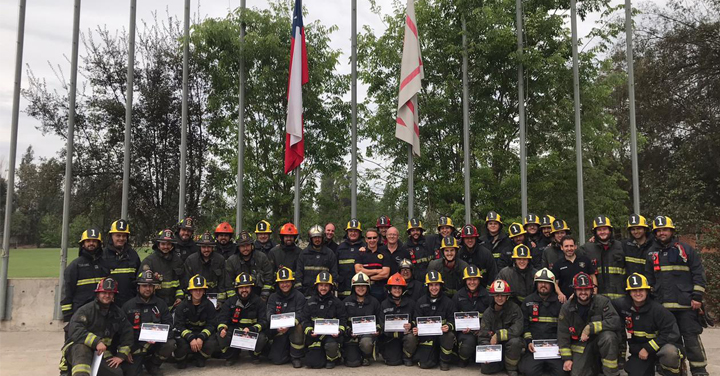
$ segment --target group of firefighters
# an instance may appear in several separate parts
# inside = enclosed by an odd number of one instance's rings
[[[356,218],[347,223],[342,243],[335,243],[335,225],[313,226],[308,230],[309,244],[304,250],[298,246],[298,229],[290,222],[278,229],[280,244],[273,243],[270,223],[264,220],[256,224],[255,239],[245,230],[233,241],[234,230],[227,221],[196,237],[192,218],[183,219],[174,230],[163,229],[153,241],[153,253],[142,260],[129,244],[130,224],[122,218],[111,225],[106,245],[96,227],[85,230],[79,242],[79,256],[66,269],[61,306],[67,326],[60,367],[61,375],[90,376],[94,354],[101,354],[100,375],[160,375],[163,362],[170,359],[181,370],[190,362],[204,368],[207,358],[221,358],[228,366],[239,362],[241,350],[231,345],[234,331],[253,333],[257,341],[248,358],[253,364],[265,359],[274,364],[292,363],[292,367],[332,368],[340,362],[350,367],[370,365],[380,354],[385,364],[449,370],[452,363],[464,368],[475,360],[476,345],[502,345],[502,361],[480,364],[482,374],[505,371],[510,375],[617,375],[622,367],[631,376],[686,374],[685,359],[692,375],[706,375],[707,358],[699,335],[708,321],[704,313],[705,276],[699,252],[677,238],[672,219],[661,215],[649,223],[642,215],[632,214],[627,223],[629,237],[621,242],[614,237],[615,229],[607,216],[594,217],[590,242],[578,247],[565,220],[531,214],[506,228],[499,213],[488,212],[482,237],[471,223],[457,230],[449,217],[439,217],[436,234],[426,235],[422,222],[414,217],[408,221],[406,243],[386,215],[377,219],[376,227],[364,231]],[[139,341],[142,324],[168,324],[167,341]],[[535,340],[557,341],[559,358],[535,359]],[[442,319],[441,334],[427,336],[418,332],[417,318],[438,317]],[[459,312],[478,312],[480,329],[456,329],[455,314]],[[352,318],[375,316],[376,332],[353,334]],[[316,319],[338,319],[337,334],[315,334]],[[385,331],[386,315],[408,315],[401,331]],[[293,314],[295,324],[270,329],[272,315]]]

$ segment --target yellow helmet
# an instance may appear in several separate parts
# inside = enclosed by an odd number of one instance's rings
[[[510,225],[508,229],[510,238],[516,237],[527,233],[524,227],[520,225],[520,223],[515,222]]]
[[[626,291],[645,289],[649,289],[651,288],[648,283],[647,279],[644,275],[637,273],[633,273],[627,278]]]
[[[523,244],[518,244],[520,245],[515,246],[513,250],[512,259],[530,259],[532,258],[530,250],[527,246]]]
[[[454,226],[451,218],[446,216],[441,216],[438,221],[437,229],[439,232],[441,227],[446,226],[450,227],[454,230],[455,230],[455,226]]]
[[[291,269],[290,269],[286,267],[281,267],[276,273],[276,278],[275,282],[292,281],[294,281],[294,274]]]
[[[109,233],[111,234],[114,233],[124,233],[130,235],[130,231],[129,224],[126,220],[123,219],[119,219],[112,223],[111,226]]]
[[[675,227],[673,221],[670,217],[664,216],[657,216],[653,221],[653,231],[654,231],[658,229],[667,228],[675,230]]]
[[[555,233],[561,231],[565,231],[569,232],[571,230],[570,229],[565,221],[557,219],[558,220],[553,221],[552,224],[552,229],[551,233]]]
[[[236,278],[234,283],[234,287],[236,288],[248,286],[252,287],[255,285],[255,281],[252,275],[247,273],[241,272]]]
[[[197,274],[190,278],[189,283],[188,290],[201,289],[207,289],[207,283],[205,277],[199,274]]]
[[[354,218],[349,221],[348,222],[345,229],[346,232],[350,230],[357,230],[361,232],[362,232],[361,224],[360,221]]]
[[[555,217],[554,217],[550,215],[544,215],[541,219],[540,227],[542,228],[545,227],[552,228],[552,224],[555,220]]]
[[[523,226],[526,226],[530,224],[534,224],[539,226],[543,223],[541,223],[541,219],[537,215],[532,213],[528,213],[523,219]]]
[[[269,222],[265,220],[261,220],[256,224],[255,233],[258,234],[270,234],[272,233],[271,226]]]
[[[323,271],[317,274],[314,285],[323,284],[328,284],[333,285],[333,279],[332,275],[328,272],[327,271]]]
[[[442,239],[441,244],[441,248],[455,248],[455,249],[459,248],[459,246],[457,240],[454,236],[447,236]]]
[[[471,278],[481,278],[482,276],[480,269],[473,265],[469,265],[471,266],[466,267],[463,272],[463,280],[465,280]]]
[[[444,284],[444,282],[440,273],[436,271],[428,271],[426,275],[425,281],[425,285],[427,285],[431,283],[439,283]]]
[[[421,230],[421,232],[424,232],[425,230],[423,226],[422,221],[416,218],[411,218],[408,222],[407,228],[407,232],[409,233],[411,229],[416,229],[416,228]]]
[[[490,221],[495,221],[502,225],[503,224],[502,220],[501,215],[494,211],[491,211],[487,213],[485,220],[486,223]]]
[[[629,217],[627,227],[628,229],[634,227],[643,227],[647,229],[649,228],[646,218],[644,216],[637,214],[633,214]]]
[[[95,228],[89,228],[82,233],[81,238],[79,241],[80,245],[83,241],[88,240],[98,240],[101,244],[102,242],[102,238],[101,234],[99,230]]]
[[[603,215],[601,215],[596,217],[593,220],[593,225],[592,229],[593,231],[599,227],[608,227],[613,230],[613,227],[609,218]]]

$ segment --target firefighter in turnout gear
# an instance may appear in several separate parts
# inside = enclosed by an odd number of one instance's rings
[[[426,240],[423,234],[425,230],[421,221],[415,218],[411,218],[408,222],[407,231],[408,239],[405,245],[410,257],[409,259],[412,263],[414,267],[413,274],[418,281],[423,282],[425,277],[428,265],[434,258],[434,251],[428,247]]]
[[[253,245],[253,240],[247,231],[242,231],[239,235],[237,241],[239,252],[234,254],[225,262],[226,278],[228,285],[226,289],[226,294],[228,298],[234,296],[237,289],[236,284],[230,285],[231,281],[234,281],[239,274],[245,273],[251,276],[255,284],[254,293],[266,301],[271,292],[273,281],[273,268],[271,263],[267,256],[262,252],[257,252]]]
[[[653,376],[655,372],[655,365],[659,362],[664,376],[680,375],[680,364],[681,358],[679,350],[675,345],[681,340],[679,330],[673,314],[649,296],[651,288],[647,282],[647,278],[641,274],[636,273],[627,278],[627,296],[613,300],[613,304],[621,319],[625,324],[625,330],[629,337],[628,341],[630,356],[625,365],[625,369],[629,376]]]
[[[457,258],[457,251],[459,247],[455,237],[449,236],[442,239],[442,243],[441,247],[443,259],[433,260],[428,266],[428,271],[436,271],[442,275],[444,292],[451,299],[459,289],[463,287],[463,271],[468,267],[467,263]]]
[[[511,285],[513,289],[512,299],[520,306],[524,300],[526,296],[530,295],[534,290],[534,276],[537,271],[531,264],[532,258],[530,249],[525,244],[521,244],[514,247],[512,256],[513,264],[502,269],[498,274],[497,279],[502,279]]]
[[[224,303],[218,315],[217,335],[220,348],[225,355],[227,365],[233,365],[239,360],[240,349],[230,347],[235,329],[245,333],[253,332],[258,334],[255,350],[251,352],[252,363],[259,363],[259,356],[268,341],[266,332],[269,326],[266,310],[266,303],[252,291],[257,285],[252,275],[242,272],[234,279],[234,286],[237,292]]]
[[[121,219],[112,223],[110,231],[110,241],[106,246],[103,252],[103,263],[110,271],[110,275],[118,284],[119,291],[115,298],[115,302],[119,307],[136,295],[136,291],[135,281],[140,264],[140,260],[138,255],[134,249],[129,245],[130,228],[127,221]]]
[[[343,303],[333,295],[334,284],[331,274],[327,272],[321,272],[316,276],[315,290],[308,300],[301,316],[301,322],[305,336],[305,343],[307,350],[305,357],[305,365],[311,368],[326,368],[330,369],[335,367],[335,363],[340,357],[340,349],[346,330],[347,318]],[[339,319],[339,333],[331,335],[316,334],[314,330],[315,322],[319,319]]]
[[[463,278],[465,286],[458,291],[453,298],[453,302],[456,312],[478,312],[480,319],[484,311],[491,305],[491,299],[485,287],[481,282],[482,275],[479,269],[472,264],[464,269]],[[457,334],[458,346],[458,355],[460,359],[460,367],[466,367],[474,356],[477,343],[477,331],[472,331],[468,328]]]
[[[414,306],[415,300],[405,294],[408,280],[398,273],[396,273],[389,278],[385,286],[388,290],[388,298],[382,302],[380,306],[381,313],[377,318],[382,334],[382,347],[381,345],[382,356],[386,364],[392,366],[397,366],[401,364],[408,366],[413,366],[412,358],[417,348],[418,339],[412,332],[412,323],[414,320]],[[400,332],[386,331],[386,315],[407,315],[408,321],[404,326],[404,331]],[[418,281],[412,279],[413,283]]]
[[[625,280],[625,255],[623,251],[621,242],[612,238],[613,227],[609,219],[605,215],[594,217],[593,226],[594,242],[590,242],[586,243],[580,247],[595,266],[597,279],[597,293],[606,296],[611,299],[619,298],[625,295],[623,287]]]
[[[618,354],[619,342],[618,333],[622,328],[622,323],[610,300],[606,296],[593,294],[594,287],[592,280],[587,273],[578,273],[574,279],[575,295],[562,306],[558,320],[558,344],[564,370],[570,372],[571,376],[589,376],[601,373],[606,376],[619,376],[618,363]]]
[[[680,241],[675,235],[675,227],[671,218],[666,216],[658,216],[653,221],[653,230],[657,244],[657,251],[649,255],[646,261],[646,275],[651,286],[653,294],[661,304],[672,312],[676,319],[682,339],[684,356],[688,359],[692,375],[707,375],[707,357],[700,336],[703,330],[699,315],[704,314],[702,301],[706,285],[705,274],[701,259],[701,254],[688,244]]]
[[[188,256],[191,254],[199,252],[199,247],[195,242],[193,238],[194,232],[195,230],[193,217],[186,217],[177,224],[177,228],[175,233],[176,239],[175,250],[182,262],[184,263]]]
[[[377,320],[380,315],[380,304],[377,299],[369,293],[370,285],[370,278],[362,272],[358,272],[352,279],[352,287],[353,291],[351,295],[343,300],[344,307],[347,319],[345,325],[347,334],[343,348],[343,358],[346,366],[350,367],[369,366],[374,354],[376,341],[380,331],[380,327]],[[352,319],[355,318],[367,317],[374,316],[376,324],[376,332],[368,334],[357,334],[352,331]]]
[[[389,217],[385,215],[381,215],[376,222],[376,227],[379,231],[381,240],[380,238],[379,244],[384,245],[388,243],[387,236],[387,230],[392,227],[391,222]]]
[[[447,237],[456,237],[456,229],[450,217],[448,216],[442,216],[438,218],[437,230],[437,234],[433,234],[425,236],[425,243],[427,248],[432,251],[432,260],[443,259],[442,250],[442,240]]]
[[[216,308],[219,309],[226,298],[226,270],[225,266],[226,260],[222,255],[215,251],[215,245],[216,243],[209,232],[205,232],[198,243],[201,252],[190,255],[185,262],[185,276],[201,275],[207,281],[206,293],[217,295],[217,304]]]
[[[646,272],[645,267],[646,260],[652,253],[656,251],[656,243],[648,225],[647,221],[645,217],[637,214],[634,214],[629,217],[627,226],[629,237],[621,243],[625,256],[625,267],[627,276],[637,273],[645,275]]]
[[[335,253],[323,243],[323,228],[318,225],[313,225],[308,232],[309,238],[309,244],[302,252],[297,260],[297,269],[296,274],[297,280],[295,286],[297,288],[306,295],[310,295],[313,289],[314,283],[318,274],[323,271],[327,271],[332,275],[334,280],[338,277],[338,267]]]
[[[96,296],[95,300],[80,307],[73,315],[69,324],[68,337],[62,349],[62,359],[59,367],[62,374],[76,376],[90,376],[92,372],[91,365],[95,354],[102,354],[103,360],[100,365],[99,374],[111,376],[123,376],[123,371],[120,367],[124,362],[132,359],[130,354],[133,341],[133,331],[131,325],[126,319],[120,307],[113,303],[118,291],[118,283],[111,277],[100,279],[95,289]]]
[[[511,266],[512,262],[511,258],[513,249],[513,243],[502,230],[503,224],[500,214],[493,211],[487,213],[485,221],[486,233],[484,241],[485,246],[489,248],[492,252],[499,270],[507,266]]]
[[[195,353],[195,366],[204,367],[207,359],[220,348],[217,339],[214,334],[217,324],[217,314],[216,309],[212,302],[207,298],[206,293],[208,286],[206,279],[201,274],[196,274],[189,279],[188,288],[188,298],[178,305],[175,311],[175,321],[177,349],[175,350],[174,355],[177,361],[176,366],[179,370],[187,367],[187,359],[190,352]]]
[[[503,362],[487,363],[481,364],[481,373],[488,374],[500,372],[504,367],[509,376],[517,376],[518,365],[523,349],[522,335],[523,325],[523,319],[521,309],[509,298],[512,294],[511,286],[505,281],[499,279],[492,282],[489,292],[493,299],[491,307],[487,308],[483,314],[480,326],[478,345],[503,345]]]
[[[478,267],[481,277],[481,286],[489,286],[491,282],[495,279],[498,269],[492,251],[485,246],[483,241],[479,239],[480,236],[475,226],[471,224],[466,224],[462,229],[460,234],[462,242],[461,248],[458,252],[458,258],[464,261],[469,265],[473,265]]]
[[[266,220],[260,220],[256,225],[255,229],[256,239],[254,243],[254,250],[259,251],[267,255],[271,249],[275,247],[276,245],[271,239],[272,232],[270,223]]]
[[[520,373],[526,376],[540,376],[544,375],[557,376],[564,376],[563,361],[559,359],[534,359],[535,348],[532,340],[557,340],[558,317],[562,306],[555,291],[556,280],[554,275],[548,268],[544,268],[535,273],[534,279],[536,286],[536,291],[525,298],[521,308],[523,315],[523,336],[527,350],[521,359],[519,366]]]
[[[552,224],[555,220],[555,217],[549,215],[545,215],[540,218],[540,232],[542,236],[537,244],[538,248],[543,249],[549,245],[552,241],[553,237],[551,233],[552,233]],[[546,264],[542,266],[547,267]]]
[[[536,247],[534,242],[528,239],[528,234],[524,228],[520,223],[515,222],[510,225],[508,229],[508,236],[513,243],[513,247],[522,244],[526,246],[530,249],[530,253],[532,257],[531,263],[533,268],[537,269],[541,267],[542,252]]]
[[[153,253],[148,256],[142,261],[138,278],[142,277],[144,272],[148,270],[152,270],[159,284],[154,291],[156,297],[164,301],[166,305],[172,309],[182,301],[184,297],[184,293],[180,282],[185,280],[184,271],[185,273],[184,265],[180,255],[176,251],[176,239],[173,233],[169,228],[160,232],[153,242]]]
[[[172,329],[173,323],[172,315],[164,300],[156,296],[155,292],[160,283],[153,270],[149,269],[141,273],[137,280],[138,295],[124,304],[122,310],[125,316],[132,326],[134,333],[134,343],[132,347],[132,362],[123,362],[122,366],[125,376],[141,376],[143,366],[150,375],[161,375],[160,368],[163,362],[170,357],[176,346],[175,340],[172,336],[172,330],[168,331],[167,342],[152,342],[139,341],[140,332],[143,324],[163,324]],[[171,235],[173,231],[167,230]],[[173,255],[177,257],[174,251]]]
[[[292,270],[285,266],[277,271],[275,280],[276,284],[275,292],[270,295],[267,304],[267,321],[271,322],[271,315],[295,313],[295,326],[291,327],[274,329],[270,329],[271,346],[269,354],[269,359],[272,363],[277,365],[286,363],[291,360],[294,368],[298,368],[302,367],[302,361],[303,351],[305,347],[302,329],[299,319],[305,307],[306,300],[303,294],[293,287],[295,279]]]
[[[238,251],[236,244],[232,240],[234,233],[232,226],[227,222],[223,222],[218,224],[214,232],[215,243],[216,253],[220,254],[226,260]]]
[[[402,259],[398,266],[398,273],[405,279],[406,283],[404,287],[404,295],[409,298],[414,302],[417,302],[420,298],[426,294],[426,289],[423,283],[414,278],[414,267],[412,263],[409,259]]]
[[[422,317],[440,316],[442,321],[442,335],[420,337],[418,347],[414,355],[413,360],[420,368],[427,369],[436,367],[439,357],[441,370],[448,371],[453,358],[453,350],[456,340],[454,329],[454,316],[455,308],[451,299],[443,293],[443,282],[442,275],[436,271],[427,271],[425,282],[428,292],[416,302],[413,316],[415,320]],[[413,334],[418,337],[418,327],[413,326]]]
[[[543,247],[547,245],[545,238],[540,228],[541,222],[541,218],[536,215],[537,214],[529,213],[523,219],[523,227],[527,233],[527,240],[529,240],[534,247],[541,251]]]
[[[302,251],[296,244],[299,233],[297,227],[291,223],[286,223],[281,227],[279,232],[281,243],[270,250],[268,257],[273,265],[275,270],[279,270],[284,267],[288,268],[294,271],[297,270],[296,264],[298,258]]]
[[[355,273],[355,265],[360,257],[360,248],[365,248],[366,246],[362,236],[362,230],[361,223],[356,219],[351,219],[347,224],[345,229],[346,233],[344,241],[340,243],[337,249],[338,273],[338,278],[337,282],[338,290],[338,297],[343,298],[351,295],[351,280]]]
[[[69,322],[74,312],[82,306],[94,300],[96,284],[105,277],[109,276],[109,270],[104,267],[101,257],[102,249],[102,238],[99,230],[95,228],[91,228],[84,231],[79,242],[79,250],[78,257],[67,266],[64,272],[64,284],[62,292],[61,308],[64,322]],[[69,334],[66,327],[66,336]]]

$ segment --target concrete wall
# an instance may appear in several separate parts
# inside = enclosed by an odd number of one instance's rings
[[[61,320],[53,320],[54,307],[56,290],[58,282],[58,278],[38,279],[26,279],[18,278],[8,280],[8,285],[12,287],[12,311],[10,320],[0,321],[0,331],[62,331],[63,324]]]

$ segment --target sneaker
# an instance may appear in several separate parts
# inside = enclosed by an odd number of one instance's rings
[[[335,368],[335,362],[331,361],[328,361],[326,364],[325,368],[327,369],[331,369]]]
[[[449,364],[445,362],[441,362],[440,365],[441,372],[442,371],[448,371],[450,370],[450,366]],[[514,375],[509,375],[512,376]],[[515,376],[517,376],[516,374]]]
[[[295,358],[293,359],[292,360],[292,364],[293,368],[300,368],[302,367],[302,363],[300,359],[296,358]]]
[[[195,366],[199,368],[202,368],[206,366],[206,359],[202,356],[197,356],[195,360]]]

